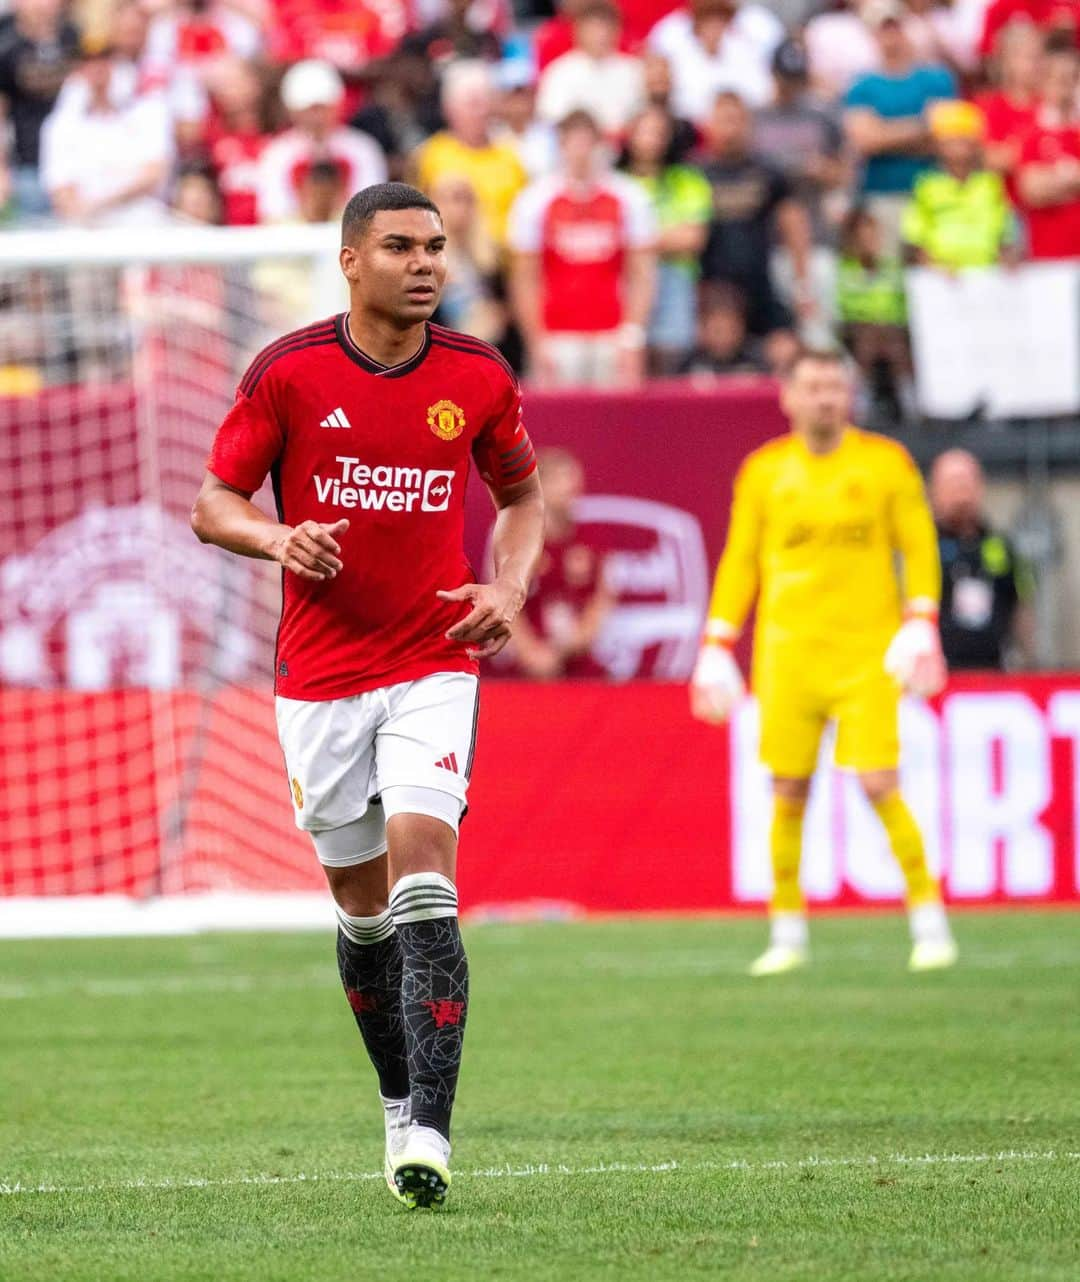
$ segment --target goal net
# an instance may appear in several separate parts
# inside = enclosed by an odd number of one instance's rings
[[[280,590],[278,568],[198,544],[187,520],[214,429],[231,402],[239,376],[256,351],[276,336],[344,306],[334,228],[322,226],[274,229],[171,228],[96,232],[43,231],[0,235],[0,898],[116,894],[140,898],[205,891],[305,889],[319,883],[307,843],[293,826],[274,728],[270,678]],[[256,501],[272,512],[269,488]]]

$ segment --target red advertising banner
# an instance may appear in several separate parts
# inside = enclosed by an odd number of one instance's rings
[[[463,826],[460,876],[463,906],[506,909],[541,902],[589,911],[702,910],[760,905],[768,895],[767,784],[756,761],[754,706],[748,702],[729,731],[706,728],[689,718],[684,686],[662,683],[536,685],[496,681],[485,685],[470,812]],[[209,697],[192,691],[0,691],[0,895],[135,894],[228,890],[315,890],[323,884],[307,836],[295,830],[268,694],[230,686]],[[912,703],[903,710],[904,783],[950,898],[964,902],[1080,902],[1080,677],[960,678],[932,705]],[[898,901],[901,882],[874,819],[852,783],[823,761],[808,814],[802,879],[813,902],[830,906]]]
[[[587,492],[577,507],[578,540],[604,561],[606,582],[615,590],[616,604],[592,653],[600,669],[619,681],[643,675],[681,681],[692,669],[714,571],[725,537],[734,475],[745,455],[785,429],[773,382],[752,378],[727,380],[719,389],[700,390],[679,382],[659,383],[634,392],[527,393],[526,419],[536,447],[558,446],[570,451],[584,465]],[[492,516],[491,503],[481,484],[473,483],[467,497],[467,551],[475,568],[484,565]]]

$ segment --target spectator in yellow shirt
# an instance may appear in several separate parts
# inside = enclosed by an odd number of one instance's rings
[[[1017,242],[1017,226],[1001,176],[985,167],[984,149],[985,119],[977,106],[965,101],[938,102],[928,113],[939,167],[918,177],[910,201],[903,214],[901,231],[910,260],[950,271],[993,266],[1014,255]]]
[[[445,71],[442,94],[442,109],[448,128],[434,134],[417,148],[412,157],[413,176],[417,186],[429,194],[440,180],[449,175],[466,178],[475,192],[485,232],[500,248],[504,247],[507,217],[514,198],[527,182],[527,174],[515,149],[509,143],[494,140],[492,133],[494,88],[489,67],[483,62],[470,60],[453,63]]]

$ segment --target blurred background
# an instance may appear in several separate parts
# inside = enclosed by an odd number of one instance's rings
[[[167,894],[172,922],[326,920],[316,863],[293,823],[273,727],[269,674],[278,609],[276,570],[197,545],[186,524],[210,439],[252,354],[283,331],[345,306],[334,223],[353,190],[388,177],[416,183],[440,204],[449,238],[450,275],[437,320],[496,344],[523,377],[550,510],[546,552],[513,649],[490,673],[462,874],[462,904],[488,914],[760,906],[769,891],[753,703],[723,732],[691,724],[684,699],[738,462],[783,427],[775,377],[799,342],[846,348],[857,375],[857,421],[902,439],[925,469],[939,527],[945,586],[941,627],[955,678],[941,700],[904,709],[905,784],[954,900],[1080,899],[1080,761],[1080,391],[1080,4],[1075,0],[693,0],[570,0],[559,6],[492,0],[14,0],[0,18],[0,805],[0,932],[124,927]],[[865,804],[824,758],[810,815],[804,877],[812,899],[832,905],[899,901],[901,884]],[[478,570],[486,559],[491,505],[474,488],[468,496],[468,551]],[[262,917],[228,903],[258,890]]]

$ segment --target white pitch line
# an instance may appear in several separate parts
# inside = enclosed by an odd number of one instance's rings
[[[577,1177],[601,1174],[640,1174],[707,1173],[893,1166],[925,1167],[943,1165],[1006,1163],[1063,1163],[1080,1161],[1080,1152],[1049,1150],[1004,1150],[994,1153],[897,1154],[836,1157],[814,1156],[794,1160],[780,1159],[757,1161],[738,1159],[684,1163],[672,1159],[653,1163],[600,1163],[575,1167],[560,1163],[511,1164],[453,1172],[456,1179],[513,1179],[547,1177]],[[0,1196],[43,1194],[96,1194],[119,1191],[179,1191],[210,1188],[370,1182],[384,1179],[382,1172],[329,1171],[283,1175],[264,1173],[221,1178],[180,1177],[157,1180],[131,1180],[84,1185],[30,1184],[20,1181],[0,1181]]]

